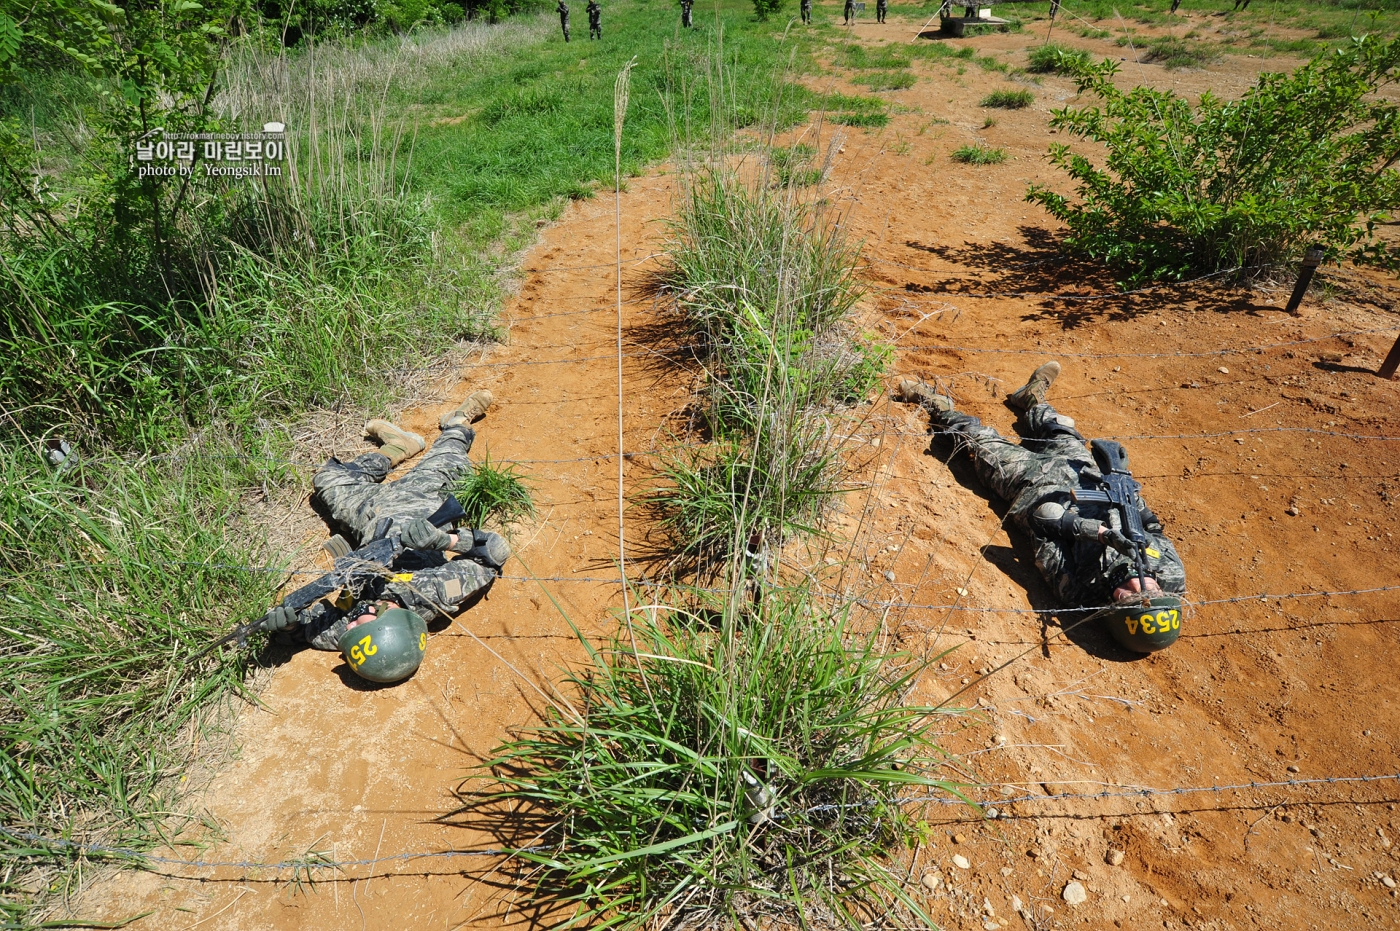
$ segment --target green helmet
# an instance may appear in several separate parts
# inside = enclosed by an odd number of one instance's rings
[[[1178,638],[1182,615],[1182,601],[1177,595],[1163,594],[1152,598],[1145,604],[1139,600],[1115,606],[1106,613],[1105,622],[1116,641],[1124,647],[1137,653],[1149,653],[1161,650],[1173,644]]]
[[[425,623],[419,615],[404,608],[392,608],[373,620],[346,630],[339,639],[338,647],[351,669],[362,678],[377,683],[394,683],[411,676],[421,664],[427,643],[427,631]]]

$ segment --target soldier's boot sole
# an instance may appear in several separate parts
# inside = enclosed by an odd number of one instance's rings
[[[422,451],[427,444],[420,435],[402,429],[387,420],[375,419],[365,423],[364,430],[367,435],[376,439],[381,443],[380,452],[390,459],[391,465],[396,466],[406,459]]]
[[[489,390],[482,389],[471,394],[457,408],[441,417],[439,423],[441,429],[470,423],[484,416],[494,402],[494,397]]]
[[[1025,385],[1007,397],[1005,403],[1013,409],[1024,412],[1036,404],[1044,403],[1049,389],[1060,373],[1062,368],[1057,361],[1050,361],[1037,368],[1032,374]]]

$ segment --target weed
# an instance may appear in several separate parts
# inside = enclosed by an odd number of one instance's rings
[[[839,112],[830,114],[828,118],[833,122],[842,125],[865,128],[880,128],[886,126],[889,121],[888,115],[882,112],[867,112]]]
[[[1051,160],[1078,182],[1078,203],[1036,184],[1026,196],[1070,227],[1069,247],[1109,263],[1129,283],[1230,269],[1256,275],[1317,243],[1331,256],[1394,264],[1396,252],[1373,234],[1377,223],[1400,206],[1400,178],[1391,130],[1400,118],[1400,107],[1377,93],[1396,82],[1400,43],[1362,39],[1344,51],[1320,57],[1290,75],[1264,73],[1239,101],[1223,101],[1207,93],[1196,108],[1171,92],[1139,87],[1125,93],[1111,83],[1117,65],[1105,61],[1079,77],[1080,90],[1095,93],[1103,106],[1055,111],[1051,125],[1102,144],[1109,154],[1102,170],[1064,145],[1051,147]]]
[[[1027,70],[1033,73],[1055,73],[1065,75],[1072,75],[1090,63],[1091,59],[1090,53],[1056,43],[1047,43],[1035,48],[1030,52]]]
[[[981,128],[985,130],[986,129],[992,128],[998,125],[998,121],[994,118],[990,117],[986,117]]]
[[[474,463],[470,472],[462,478],[454,489],[454,493],[466,513],[462,525],[473,528],[480,528],[493,524],[498,527],[534,517],[536,513],[530,485],[523,475],[517,472],[514,464],[508,463],[504,467],[493,464],[488,452]]]
[[[1003,148],[990,147],[980,143],[962,146],[953,152],[951,157],[956,161],[967,164],[982,165],[990,165],[999,164],[1005,161],[1008,155],[1007,150]]]
[[[1143,61],[1160,63],[1169,70],[1188,68],[1198,68],[1217,60],[1220,54],[1208,46],[1174,37],[1167,36],[1152,39],[1147,44]]]
[[[984,97],[980,102],[980,106],[990,108],[1013,109],[1021,109],[1033,104],[1034,96],[1029,90],[997,90]]]
[[[853,915],[897,915],[903,925],[930,926],[930,920],[902,889],[903,875],[879,859],[914,842],[917,822],[903,812],[899,796],[910,788],[955,797],[959,787],[926,776],[944,755],[932,741],[932,725],[943,711],[903,703],[927,663],[881,652],[878,630],[857,632],[847,607],[824,607],[808,589],[771,588],[752,606],[731,597],[693,607],[685,593],[634,619],[635,649],[625,634],[600,649],[578,637],[590,659],[557,690],[569,708],[553,703],[544,723],[496,749],[478,777],[460,787],[464,805],[453,820],[522,838],[520,857],[534,864],[534,900],[555,927],[589,926],[602,918],[622,929],[642,928],[663,910],[678,927],[742,927],[761,919],[776,926],[845,927]]]
[[[883,71],[857,75],[851,79],[853,83],[866,85],[873,91],[908,89],[916,83],[915,75],[907,71]]]

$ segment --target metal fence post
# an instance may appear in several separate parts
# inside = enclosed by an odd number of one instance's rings
[[[1317,268],[1321,261],[1325,251],[1319,246],[1309,246],[1302,261],[1296,285],[1285,311],[1291,314],[1296,312]]]

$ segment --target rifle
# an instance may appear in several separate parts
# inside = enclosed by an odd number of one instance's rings
[[[376,526],[371,540],[356,550],[336,559],[331,570],[285,596],[280,604],[299,612],[320,599],[341,588],[357,589],[370,580],[383,577],[393,562],[403,551],[399,530],[393,529],[393,518],[384,518]],[[191,659],[198,659],[227,643],[235,640],[239,649],[245,647],[249,635],[261,628],[263,618],[259,617],[240,625],[205,648]],[[427,519],[436,526],[441,527],[455,523],[467,515],[453,494]]]
[[[1075,503],[1094,503],[1107,504],[1118,510],[1122,520],[1124,536],[1133,544],[1136,568],[1141,590],[1146,593],[1145,582],[1148,574],[1147,555],[1148,539],[1141,521],[1139,502],[1140,485],[1129,472],[1127,451],[1116,441],[1096,439],[1091,441],[1092,454],[1102,473],[1103,489],[1075,489],[1070,494]]]

